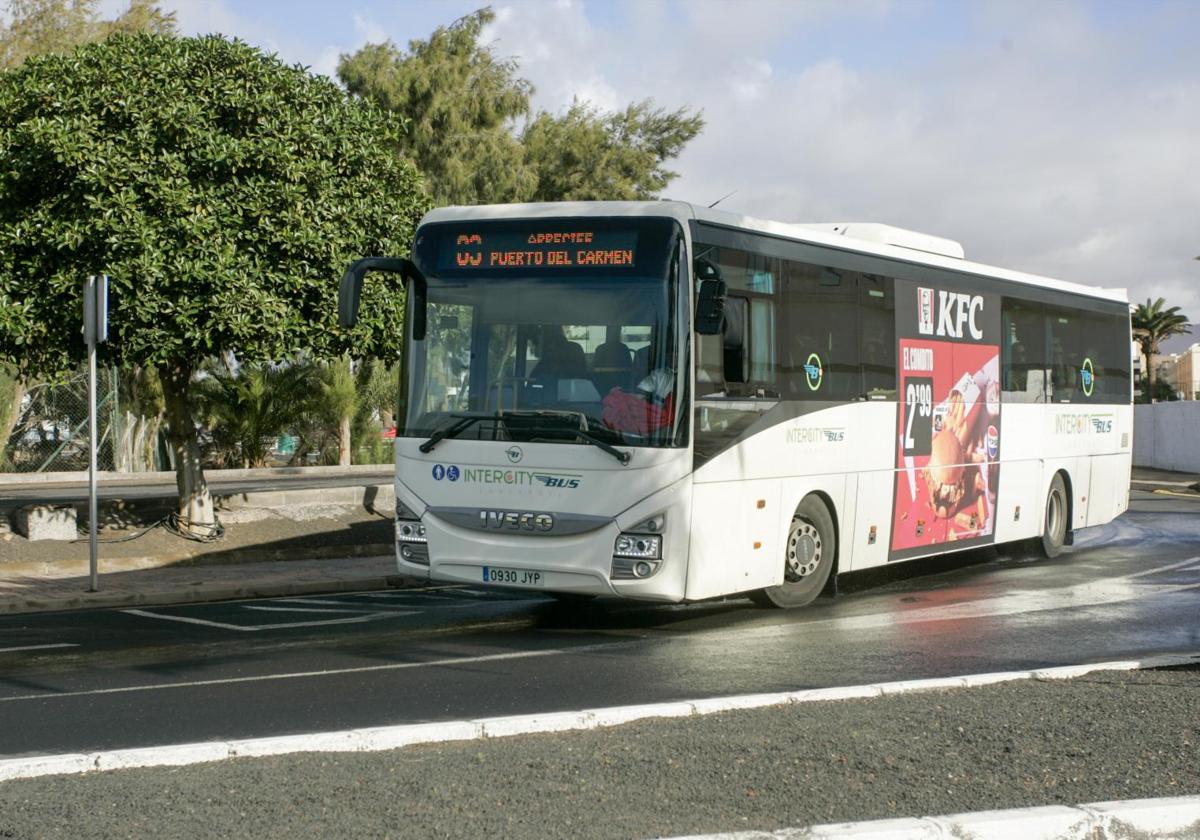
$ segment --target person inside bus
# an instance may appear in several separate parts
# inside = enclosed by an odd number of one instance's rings
[[[611,324],[606,327],[606,340],[595,349],[593,357],[592,379],[600,394],[605,394],[614,387],[627,388],[632,378],[633,364],[633,354],[629,347],[620,340],[620,326]]]
[[[566,338],[560,325],[542,325],[540,329],[541,339],[541,351],[539,360],[531,372],[530,377],[534,379],[556,379],[588,378],[586,355],[580,345]]]
[[[607,427],[618,431],[642,435],[650,435],[657,431],[670,428],[674,421],[674,374],[666,368],[659,368],[640,380],[636,388],[631,392],[615,386],[604,396],[602,402],[602,420]]]

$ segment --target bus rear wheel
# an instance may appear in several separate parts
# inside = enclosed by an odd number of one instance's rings
[[[815,600],[824,588],[833,567],[836,554],[836,536],[832,518],[825,504],[816,496],[809,496],[802,501],[790,525],[784,553],[784,583],[750,593],[751,599],[760,606],[785,609],[802,607]]]
[[[1049,559],[1060,555],[1065,544],[1068,520],[1068,509],[1066,487],[1061,474],[1056,474],[1053,478],[1047,495],[1042,536],[1039,542],[1042,554]]]

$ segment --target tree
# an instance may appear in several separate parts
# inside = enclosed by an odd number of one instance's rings
[[[8,23],[0,23],[0,70],[14,68],[33,55],[65,52],[81,44],[104,39],[112,34],[146,31],[168,34],[175,30],[175,13],[164,13],[153,0],[132,0],[128,9],[112,21],[99,20],[98,12],[99,0],[10,0],[4,6]],[[6,445],[17,420],[27,384],[23,379],[0,370],[0,451]],[[4,469],[4,453],[0,452],[0,469]]]
[[[269,466],[271,453],[277,439],[287,428],[312,386],[305,366],[255,363],[241,366],[234,372],[224,365],[214,365],[205,377],[195,383],[199,420],[211,433],[218,457],[225,465],[245,468]]]
[[[12,69],[31,56],[67,52],[82,44],[103,40],[113,34],[144,32],[172,35],[175,31],[175,12],[164,13],[154,0],[132,0],[127,10],[110,21],[99,20],[100,0],[8,0],[5,9],[11,22],[0,26],[0,69]]]
[[[683,109],[668,111],[656,108],[650,100],[632,104],[622,111],[606,113],[577,101],[561,116],[542,111],[530,118],[533,84],[519,77],[517,61],[500,57],[479,39],[495,14],[486,7],[434,32],[428,41],[411,40],[407,54],[389,43],[367,46],[352,56],[342,55],[337,73],[349,91],[412,120],[404,148],[426,177],[436,204],[468,204],[522,201],[653,199],[677,174],[664,168],[703,127],[702,115]]]
[[[368,285],[359,326],[348,336],[335,327],[337,279],[349,261],[365,254],[400,252],[410,242],[415,222],[426,207],[418,174],[397,152],[403,122],[347,95],[335,85],[235,40],[121,35],[79,48],[72,56],[35,57],[0,77],[0,270],[0,358],[25,372],[63,370],[86,356],[78,331],[81,280],[100,270],[114,278],[107,362],[153,367],[161,384],[168,434],[175,457],[181,520],[203,526],[213,521],[212,504],[200,465],[191,396],[193,375],[204,358],[230,351],[245,363],[291,358],[303,348],[317,357],[334,357],[351,346],[365,355],[382,355],[397,345],[403,310],[403,293],[387,281]]]
[[[1146,363],[1148,382],[1147,394],[1156,396],[1156,371],[1153,357],[1158,354],[1161,343],[1173,335],[1186,334],[1190,333],[1188,317],[1179,313],[1180,307],[1176,306],[1164,310],[1165,300],[1161,297],[1153,301],[1148,298],[1145,304],[1138,304],[1131,320],[1135,338],[1139,344]]]
[[[410,120],[402,146],[426,177],[432,197],[438,205],[522,200],[532,189],[533,177],[524,165],[522,149],[513,132],[516,119],[528,115],[533,85],[516,76],[517,62],[501,57],[479,41],[482,30],[496,15],[487,7],[436,30],[427,41],[411,40],[406,54],[390,42],[365,46],[353,55],[341,55],[337,74],[348,90]]]
[[[672,112],[655,108],[649,99],[629,106],[624,111],[606,114],[577,100],[563,115],[555,116],[542,112],[527,126],[522,136],[527,163],[537,175],[537,185],[530,199],[537,201],[574,200],[653,200],[678,174],[664,168],[664,161],[677,157],[685,145],[699,133],[703,126],[703,118],[682,108]]]

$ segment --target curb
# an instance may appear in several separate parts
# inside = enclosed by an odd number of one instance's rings
[[[1154,494],[1195,499],[1200,499],[1200,493],[1192,491],[1193,492],[1186,492],[1157,488],[1151,491]]]
[[[266,582],[241,585],[195,586],[170,592],[150,593],[137,592],[105,593],[82,592],[78,595],[49,598],[29,598],[19,601],[6,602],[0,598],[0,615],[138,606],[162,606],[264,598],[271,598],[406,588],[409,584],[397,574],[364,578],[292,583],[288,582]]]
[[[1200,795],[1164,798],[1109,801],[1070,806],[1047,806],[910,818],[821,825],[784,829],[775,832],[757,831],[681,836],[673,840],[817,840],[821,838],[852,838],[856,840],[947,840],[967,837],[977,840],[1000,840],[1017,837],[1027,840],[1055,840],[1059,838],[1078,838],[1082,840],[1124,840],[1135,837],[1186,840],[1200,836]]]
[[[590,730],[653,718],[681,718],[729,711],[832,700],[876,697],[946,688],[970,687],[1026,679],[1067,679],[1097,671],[1125,671],[1177,665],[1200,664],[1199,652],[1152,656],[1141,660],[1127,660],[1019,671],[786,692],[510,716],[420,724],[408,724],[295,735],[17,758],[0,760],[0,781],[63,774],[79,774],[106,770],[187,765],[235,758],[276,756],[307,752],[378,752],[418,744],[441,743],[528,734]],[[894,838],[951,836],[939,834],[867,834],[862,837]],[[823,835],[792,834],[788,835],[750,834],[746,835],[710,835],[724,837],[802,837]],[[971,835],[980,838],[1015,834]]]

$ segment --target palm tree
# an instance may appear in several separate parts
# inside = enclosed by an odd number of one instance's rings
[[[1152,302],[1149,298],[1145,304],[1138,304],[1132,316],[1133,333],[1146,360],[1149,378],[1149,387],[1147,392],[1151,397],[1155,392],[1155,369],[1153,357],[1158,354],[1161,343],[1173,335],[1190,333],[1188,317],[1179,313],[1180,307],[1176,306],[1164,310],[1165,302],[1161,297]]]

